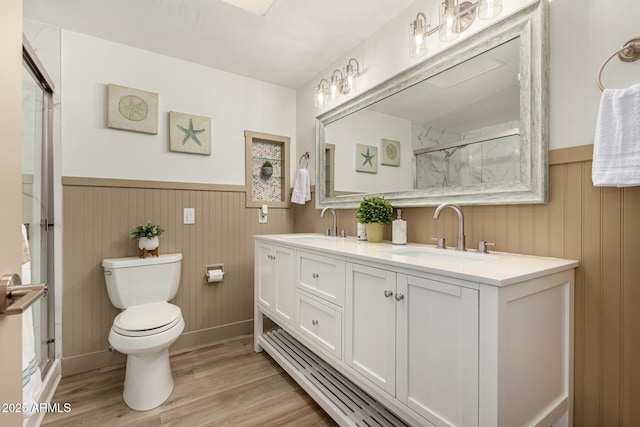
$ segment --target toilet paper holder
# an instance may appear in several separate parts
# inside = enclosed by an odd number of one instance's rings
[[[222,282],[224,279],[224,264],[220,263],[221,264],[211,264],[205,265],[205,280],[210,283]],[[220,275],[216,275],[210,278],[210,271],[214,271],[219,269],[222,274]]]

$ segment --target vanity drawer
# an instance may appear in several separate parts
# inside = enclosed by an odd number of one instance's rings
[[[342,307],[344,298],[345,272],[345,262],[338,259],[307,253],[302,251],[298,251],[298,260],[297,264],[298,268],[298,287],[314,295],[327,301]]]
[[[342,328],[342,314],[336,310],[299,292],[296,292],[296,328],[322,348],[328,351],[340,359],[342,358],[342,347],[341,349],[342,338],[341,334]]]

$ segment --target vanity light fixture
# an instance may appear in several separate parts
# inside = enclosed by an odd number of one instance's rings
[[[346,95],[356,90],[356,80],[360,74],[359,63],[355,58],[350,58],[346,66],[343,70],[335,69],[328,79],[322,78],[316,88],[316,99],[315,106],[321,108],[325,106],[327,100],[335,100],[342,95]]]
[[[425,15],[420,11],[411,25],[410,23],[410,49],[409,53],[411,57],[416,58],[423,56],[428,52],[426,41],[429,29],[429,24]]]
[[[433,29],[429,29],[428,21],[425,15],[421,11],[417,14],[416,18],[410,26],[410,56],[416,58],[427,54],[426,37],[438,31],[440,40],[445,42],[454,40],[471,26],[477,16],[481,19],[490,19],[501,13],[503,8],[502,4],[502,0],[478,0],[475,4],[469,1],[449,0],[443,0],[439,9],[439,25]]]

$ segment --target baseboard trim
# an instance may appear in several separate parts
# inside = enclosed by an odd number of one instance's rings
[[[214,344],[218,342],[243,335],[249,334],[253,332],[253,319],[247,320],[191,332],[183,333],[176,343],[170,347],[170,354],[178,354]],[[126,355],[116,352],[110,352],[106,350],[62,358],[62,377],[83,373],[97,369],[111,368],[122,366],[126,363]]]

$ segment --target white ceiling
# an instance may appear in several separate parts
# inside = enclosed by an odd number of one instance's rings
[[[358,45],[411,4],[414,0],[278,0],[264,17],[255,15],[219,0],[23,0],[25,18],[48,23],[70,30],[148,50],[237,74],[295,89],[300,87],[339,58]]]

